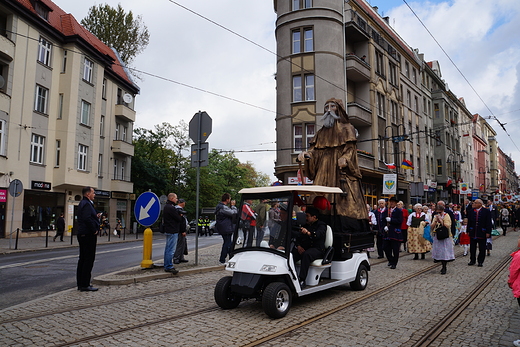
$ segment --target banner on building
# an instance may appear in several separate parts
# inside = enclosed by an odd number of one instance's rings
[[[397,174],[384,174],[383,177],[383,189],[382,194],[385,195],[395,195],[397,191]]]
[[[465,182],[460,182],[459,185],[459,190],[461,195],[466,195],[471,194],[470,190],[469,189],[469,184]]]

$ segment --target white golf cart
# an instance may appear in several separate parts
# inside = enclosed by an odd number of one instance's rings
[[[325,195],[331,197],[343,193],[340,188],[311,185],[301,186],[277,186],[241,189],[242,201],[238,208],[238,222],[234,233],[232,255],[225,269],[232,272],[232,276],[223,277],[218,282],[214,291],[215,302],[223,309],[236,308],[242,300],[252,298],[261,300],[265,313],[272,318],[283,318],[290,309],[293,297],[298,297],[346,284],[353,290],[364,290],[367,285],[370,266],[367,255],[361,250],[373,246],[374,242],[373,234],[369,232],[359,235],[338,235],[333,226],[328,225],[325,244],[327,249],[323,259],[315,260],[311,265],[305,282],[306,286],[303,290],[298,282],[299,263],[294,263],[291,251],[294,246],[294,234],[305,222],[305,214],[301,212],[293,214],[301,206],[315,197]],[[252,210],[252,206],[261,202],[267,204],[267,212],[272,206],[279,211],[279,217],[272,219],[256,216],[257,219],[267,219],[263,231],[259,233],[253,225],[253,217],[248,215]],[[332,202],[332,211],[334,211],[334,202]]]

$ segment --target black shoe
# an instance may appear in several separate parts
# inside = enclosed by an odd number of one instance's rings
[[[385,257],[383,256],[378,256],[377,259],[381,259]]]
[[[93,286],[89,286],[87,287],[79,287],[78,290],[83,292],[90,291],[98,291],[98,288],[92,287]]]
[[[179,271],[174,268],[170,269],[166,269],[163,271],[168,272],[169,272],[173,274],[177,274]]]
[[[421,259],[424,260],[425,259],[425,255],[424,252],[421,256]]]
[[[415,254],[414,258],[411,260],[418,260],[419,259],[418,254]]]
[[[173,261],[174,264],[178,264],[181,262],[178,260]]]
[[[396,269],[396,265],[392,265],[391,264],[390,269]]]
[[[446,274],[446,268],[442,268],[440,272],[442,275]]]
[[[387,266],[391,266],[392,264],[389,262],[388,261]]]
[[[483,263],[478,263],[477,267],[478,266],[479,267],[483,267]]]
[[[182,259],[181,258],[180,263],[186,263],[190,261],[183,259]]]
[[[469,261],[468,266],[472,266],[475,265],[475,262],[470,262]]]

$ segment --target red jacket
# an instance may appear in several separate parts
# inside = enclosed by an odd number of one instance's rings
[[[401,227],[401,230],[406,230],[408,229],[407,220],[408,222],[409,213],[407,209],[405,208],[402,209],[403,219]]]
[[[520,298],[520,250],[516,250],[518,251],[511,253],[512,259],[509,269],[509,273],[508,284],[512,291],[515,298]]]

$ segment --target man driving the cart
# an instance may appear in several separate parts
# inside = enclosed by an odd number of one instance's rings
[[[325,241],[327,226],[324,222],[318,220],[319,210],[314,207],[308,207],[306,210],[306,224],[302,227],[296,230],[293,230],[293,236],[295,236],[295,246],[292,251],[294,262],[301,260],[299,278],[300,286],[303,290],[305,286],[305,280],[307,276],[310,264],[315,260],[323,257],[325,252]]]

